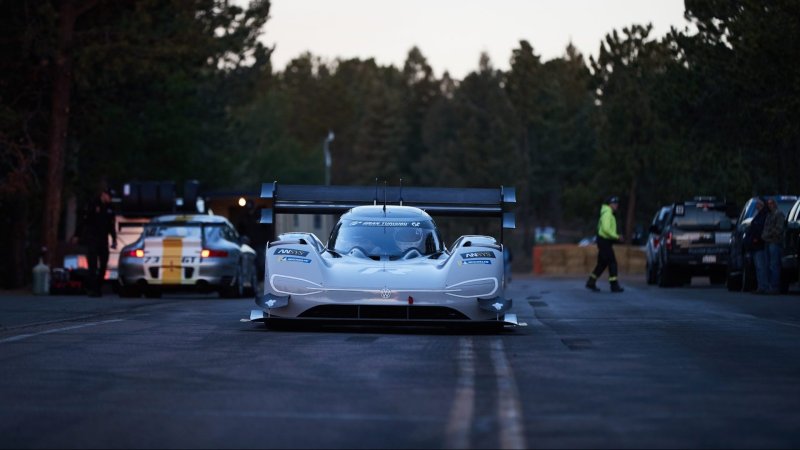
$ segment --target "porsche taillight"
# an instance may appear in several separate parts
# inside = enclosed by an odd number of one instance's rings
[[[665,245],[667,250],[672,250],[672,232],[668,232],[665,238]]]
[[[125,256],[138,258],[142,258],[144,255],[144,251],[141,249],[133,249],[135,250],[130,250],[126,252]]]
[[[222,257],[226,257],[228,256],[228,252],[223,250],[203,249],[201,252],[201,257],[206,258]]]

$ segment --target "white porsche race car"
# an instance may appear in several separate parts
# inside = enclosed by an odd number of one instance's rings
[[[344,213],[332,231],[327,245],[311,233],[296,232],[284,233],[266,246],[264,291],[255,301],[260,308],[251,312],[251,321],[282,322],[291,319],[357,322],[382,321],[422,324],[434,322],[455,323],[482,323],[500,326],[517,324],[516,316],[508,312],[513,303],[505,294],[503,246],[493,236],[463,235],[448,250],[428,210],[438,214],[495,217],[503,218],[503,228],[513,228],[513,214],[503,211],[503,205],[515,202],[513,189],[386,188],[372,196],[368,187],[314,186],[287,186],[267,183],[262,190],[262,197],[273,199],[273,210],[262,211],[262,222],[273,222],[275,212]],[[396,200],[388,205],[388,198]]]
[[[217,291],[221,297],[234,298],[253,295],[257,289],[256,253],[247,243],[247,239],[240,237],[230,222],[224,217],[204,214],[160,215],[146,224],[139,240],[121,249],[119,261],[119,295],[125,297],[137,297],[143,294],[148,297],[160,297],[163,291],[195,291],[204,292]]]

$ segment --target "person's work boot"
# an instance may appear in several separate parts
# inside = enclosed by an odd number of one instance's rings
[[[585,285],[586,288],[590,290],[595,292],[599,292],[600,290],[596,285],[596,278],[590,276]]]
[[[618,284],[620,283],[616,280],[614,280],[610,282],[611,293],[612,292],[622,292],[625,290]]]

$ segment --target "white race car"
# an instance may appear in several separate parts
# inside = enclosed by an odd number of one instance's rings
[[[264,292],[255,300],[260,309],[251,311],[251,321],[284,322],[288,319],[350,321],[360,323],[368,321],[387,321],[418,324],[434,322],[455,323],[482,323],[500,326],[517,324],[516,315],[508,313],[513,301],[505,296],[503,245],[491,236],[468,235],[458,238],[450,249],[446,247],[432,218],[426,210],[445,215],[491,216],[503,218],[503,228],[513,228],[513,214],[503,212],[503,205],[515,202],[513,188],[474,189],[421,188],[385,190],[371,195],[371,188],[330,186],[287,186],[267,183],[262,190],[262,197],[273,199],[273,209],[262,212],[262,222],[272,222],[275,212],[344,213],[332,231],[327,245],[311,233],[296,232],[284,233],[266,246]],[[394,204],[388,204],[388,198],[394,199]]]

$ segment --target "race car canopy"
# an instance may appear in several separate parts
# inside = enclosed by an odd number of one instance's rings
[[[514,212],[505,211],[516,203],[515,188],[501,186],[497,188],[461,188],[386,186],[282,185],[274,182],[262,184],[261,198],[273,200],[273,208],[262,209],[261,223],[274,224],[274,215],[278,213],[323,214],[341,214],[356,206],[390,204],[417,207],[432,215],[453,216],[496,217],[502,218],[503,228],[515,228]]]

